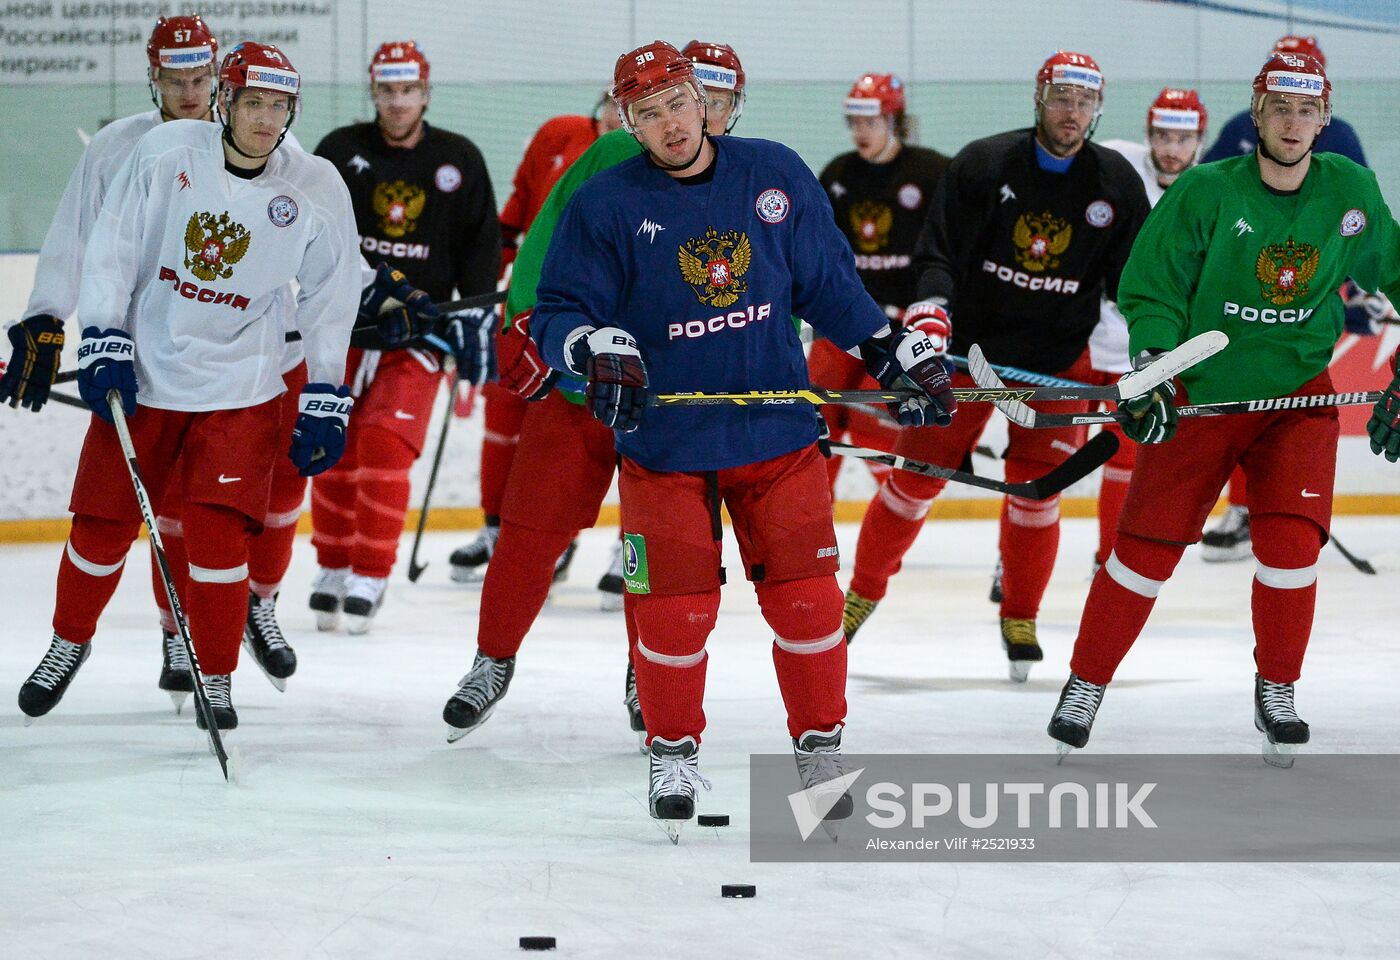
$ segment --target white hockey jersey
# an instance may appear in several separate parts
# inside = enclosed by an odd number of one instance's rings
[[[78,308],[80,325],[121,329],[133,335],[140,404],[160,408],[193,411],[242,408],[280,395],[285,339],[279,293],[294,279],[299,286],[294,314],[312,382],[342,383],[348,343],[359,300],[362,263],[348,190],[331,163],[297,149],[277,149],[259,176],[249,181],[226,172],[220,124],[180,120],[164,123],[144,136],[111,184],[86,249]]]
[[[1091,334],[1089,342],[1091,365],[1097,372],[1124,373],[1131,369],[1131,360],[1129,356],[1129,336],[1126,323],[1113,302],[1105,299],[1101,304],[1100,320]],[[1156,170],[1152,163],[1149,147],[1144,143],[1113,139],[1104,141],[1102,145],[1120,153],[1129,161],[1142,180],[1149,202],[1154,207],[1166,190],[1158,183]]]

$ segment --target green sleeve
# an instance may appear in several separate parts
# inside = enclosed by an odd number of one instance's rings
[[[505,315],[507,328],[511,318],[533,308],[544,259],[557,224],[569,201],[581,186],[595,174],[640,154],[642,149],[631,135],[620,129],[606,134],[590,146],[568,169],[552,189],[524,238],[512,267]]]
[[[1188,338],[1192,295],[1201,274],[1212,231],[1208,204],[1210,191],[1205,183],[1196,183],[1193,170],[1182,176],[1154,207],[1137,236],[1120,279],[1117,304],[1129,327],[1131,357],[1145,350],[1170,350]]]
[[[1373,198],[1367,206],[1368,228],[1377,232],[1377,236],[1371,238],[1363,254],[1358,257],[1352,269],[1351,277],[1363,290],[1384,292],[1395,304],[1400,293],[1400,228],[1380,192],[1374,172],[1365,169],[1365,177]]]

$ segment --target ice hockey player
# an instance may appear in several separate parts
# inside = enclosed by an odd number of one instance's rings
[[[707,638],[715,626],[721,582],[719,507],[727,506],[740,540],[744,571],[775,634],[773,654],[804,786],[819,788],[840,774],[839,747],[845,710],[845,660],[831,504],[812,411],[796,406],[699,408],[646,411],[647,392],[698,389],[793,388],[808,384],[800,341],[789,317],[801,316],[843,348],[862,347],[887,385],[910,378],[921,392],[896,408],[907,422],[949,421],[954,405],[945,372],[923,332],[892,331],[883,313],[861,286],[820,184],[793,151],[769,141],[710,137],[705,133],[706,101],[690,58],[657,40],[617,59],[612,98],[646,153],[597,174],[576,193],[558,224],[539,284],[530,332],[549,366],[586,381],[590,411],[614,431],[621,462],[620,490],[627,576],[638,628],[636,676],[650,747],[649,811],[673,833],[695,813]],[[829,816],[849,817],[852,802],[842,795]]]
[[[908,144],[909,128],[904,84],[895,74],[864,73],[854,84],[844,100],[843,110],[855,150],[835,156],[818,177],[828,194],[838,226],[852,249],[858,274],[867,291],[893,321],[902,317],[903,307],[918,299],[912,255],[932,196],[950,159],[932,149]],[[819,407],[831,436],[878,449],[892,449],[899,426],[891,420],[837,405]],[[807,360],[812,383],[832,389],[875,387],[860,359],[836,348],[829,340],[814,340]],[[827,460],[828,477],[833,489],[844,458],[835,455]],[[877,482],[883,482],[891,470],[887,465],[866,462]]]
[[[500,240],[491,182],[479,149],[467,138],[429,125],[424,117],[430,101],[429,61],[414,41],[382,43],[371,60],[368,76],[377,119],[331,131],[315,150],[337,167],[352,195],[362,251],[383,270],[396,271],[437,303],[494,291],[499,268]],[[422,451],[443,369],[443,353],[406,334],[398,349],[353,348],[347,361],[347,374],[356,402],[349,450],[339,466],[314,480],[312,499],[313,539],[320,568],[309,602],[322,629],[335,629],[342,608],[351,633],[367,632],[381,605],[396,556],[410,494],[409,469]],[[481,379],[476,335],[449,337],[464,381]],[[468,319],[473,327],[486,317],[483,311]]]
[[[1060,50],[1043,62],[1035,76],[1035,126],[974,141],[956,155],[936,191],[916,254],[919,300],[907,309],[904,320],[928,332],[943,353],[950,344],[960,355],[977,342],[990,361],[1081,381],[1091,375],[1088,341],[1099,319],[1101,298],[1115,297],[1118,275],[1149,207],[1140,179],[1122,155],[1089,141],[1102,110],[1104,77],[1092,57]],[[1059,497],[1038,501],[1008,496],[1003,503],[1000,542],[1004,576],[1000,634],[1012,681],[1025,682],[1032,664],[1042,659],[1035,619],[1054,564],[1059,538]],[[844,617],[846,633],[852,636],[880,602],[945,482],[896,469],[871,501],[862,525]],[[958,468],[974,447],[992,409],[982,405],[963,411],[949,430],[902,430],[894,452],[943,466]],[[1011,424],[1004,470],[1009,481],[1026,481],[1061,462],[1086,439],[1083,428],[1028,431]],[[1056,405],[1062,410],[1084,410],[1080,405]]]
[[[1128,322],[1134,358],[1152,356],[1206,330],[1221,329],[1231,338],[1226,350],[1182,374],[1181,383],[1193,404],[1331,393],[1328,365],[1344,319],[1336,291],[1345,277],[1393,296],[1400,287],[1400,232],[1371,172],[1340,155],[1314,153],[1314,144],[1329,120],[1331,87],[1320,61],[1306,54],[1273,54],[1254,79],[1252,112],[1260,134],[1256,153],[1189,169],[1157,204],[1123,273],[1118,304]],[[1328,539],[1338,434],[1337,408],[1302,404],[1267,412],[1177,421],[1171,384],[1124,405],[1136,419],[1124,432],[1143,447],[1129,487],[1113,552],[1094,580],[1084,610],[1066,684],[1047,730],[1065,749],[1085,746],[1106,687],[1138,635],[1186,546],[1196,541],[1223,483],[1238,463],[1246,473],[1257,568],[1252,587],[1255,725],[1264,734],[1266,759],[1287,766],[1290,752],[1309,740],[1309,728],[1295,710],[1294,695],[1313,621],[1319,549]]]
[[[637,156],[642,149],[631,133],[620,130],[604,136],[580,157],[552,190],[516,260],[506,309],[513,322],[502,340],[500,383],[520,397],[540,401],[528,407],[517,462],[506,488],[500,552],[487,571],[479,617],[478,649],[471,668],[443,710],[452,742],[483,723],[507,691],[519,647],[545,601],[549,587],[547,558],[593,523],[613,480],[617,460],[612,431],[588,414],[583,382],[548,369],[528,335],[529,315],[534,306],[541,268],[560,217],[577,190],[595,174]],[[692,63],[706,97],[706,132],[713,138],[732,130],[746,97],[746,74],[736,53],[729,45],[693,40],[681,51]],[[626,610],[629,656],[623,700],[634,732],[645,734],[632,663],[636,632],[632,598],[621,592],[622,564],[617,562],[618,592],[611,593]],[[560,490],[576,491],[573,496],[559,497]]]
[[[218,728],[237,727],[230,682],[248,614],[248,538],[266,518],[274,459],[287,454],[308,475],[331,466],[342,453],[351,400],[343,383],[343,360],[361,284],[349,196],[330,166],[298,150],[278,149],[297,113],[301,78],[284,54],[271,45],[249,42],[232,47],[220,65],[216,102],[217,125],[183,121],[162,125],[144,135],[111,184],[93,228],[83,266],[78,311],[84,333],[79,355],[79,391],[94,412],[80,460],[70,507],[75,516],[59,569],[52,644],[18,695],[23,713],[41,717],[57,703],[88,656],[97,621],[113,592],[141,520],[112,422],[109,394],[119,397],[152,502],[161,503],[169,476],[178,463],[189,565],[188,614],[198,660]],[[279,299],[293,280],[299,285],[295,315],[311,380],[301,391],[300,413],[290,437],[283,431],[280,396],[285,388],[278,366],[286,339]]]

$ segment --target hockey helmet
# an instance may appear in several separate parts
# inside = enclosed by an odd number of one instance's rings
[[[1326,59],[1315,37],[1307,36],[1288,35],[1281,38],[1276,42],[1271,53],[1301,53],[1315,58],[1326,69]]]
[[[903,112],[906,106],[904,86],[901,80],[894,74],[865,73],[854,83],[844,102],[844,113],[848,116],[892,116]]]
[[[1204,135],[1208,117],[1207,112],[1196,90],[1166,87],[1162,89],[1148,109],[1147,124],[1149,130],[1155,129],[1191,131]]]
[[[430,63],[415,40],[385,42],[381,44],[371,59],[369,70],[371,85],[379,83],[429,81]]]
[[[693,40],[680,51],[693,62],[696,77],[704,88],[713,91],[733,93],[734,105],[727,122],[725,132],[732,130],[742,114],[745,100],[746,76],[741,62],[733,48],[726,44],[712,43]]]
[[[637,102],[677,85],[687,85],[701,105],[706,102],[702,86],[697,78],[694,63],[671,44],[657,40],[622,55],[616,62],[610,95],[617,107],[624,129],[636,135],[630,110]]]
[[[1331,110],[1330,100],[1331,86],[1322,63],[1316,57],[1303,53],[1273,53],[1253,80],[1253,106],[1257,110],[1265,94],[1274,93],[1321,98],[1323,107],[1323,124],[1330,122]]]

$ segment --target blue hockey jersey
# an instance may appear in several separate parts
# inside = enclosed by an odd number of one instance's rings
[[[864,341],[889,321],[864,289],[822,187],[795,152],[775,142],[719,136],[713,176],[708,182],[680,183],[641,155],[595,175],[573,197],[558,224],[544,262],[530,329],[548,365],[565,370],[564,345],[568,334],[582,325],[621,327],[636,338],[654,393],[806,388],[809,384],[804,353],[790,317],[799,316],[844,350]],[[814,443],[817,436],[816,416],[806,403],[649,408],[636,432],[616,434],[618,452],[654,471],[720,470],[776,457]]]

